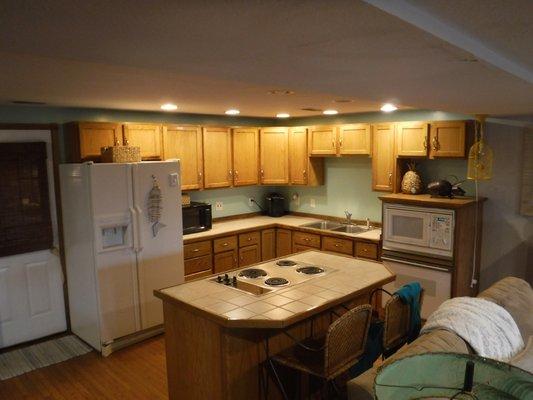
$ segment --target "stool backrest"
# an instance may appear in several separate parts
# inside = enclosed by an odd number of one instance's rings
[[[348,311],[330,325],[326,336],[325,349],[325,370],[327,375],[331,376],[344,371],[352,365],[364,352],[370,324],[372,310],[370,305],[366,304],[354,308]]]
[[[383,338],[383,346],[385,350],[390,350],[407,343],[410,325],[410,307],[402,302],[398,295],[394,294],[389,299],[385,305],[384,327]],[[424,290],[421,289],[419,303],[421,308],[422,306]]]

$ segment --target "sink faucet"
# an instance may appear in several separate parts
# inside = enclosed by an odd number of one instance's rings
[[[346,221],[348,225],[351,225],[352,223],[351,221],[352,213],[351,213],[347,210],[345,210]]]
[[[366,218],[366,229],[369,230],[371,229],[370,219],[368,218]]]

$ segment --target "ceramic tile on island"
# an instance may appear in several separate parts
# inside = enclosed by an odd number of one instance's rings
[[[304,312],[314,307],[314,306],[298,301],[295,301],[290,303],[289,303],[282,306],[283,309],[296,313]]]
[[[329,300],[316,295],[310,295],[312,296],[305,297],[299,300],[300,302],[305,303],[312,306],[318,306],[327,302]]]
[[[239,308],[232,310],[222,314],[230,319],[248,319],[256,315],[258,315],[257,314],[251,311],[241,308]]]
[[[252,303],[244,306],[246,309],[254,312],[258,314],[262,314],[275,308],[276,308],[276,306],[267,302],[259,301],[258,302]]]
[[[283,296],[290,298],[294,300],[297,300],[304,297],[308,296],[308,293],[305,292],[297,289],[293,289],[282,293]]]
[[[263,314],[264,315],[271,319],[276,320],[280,320],[288,318],[292,316],[294,312],[280,308],[276,308],[274,309],[269,311]]]
[[[243,294],[239,294],[237,297],[233,297],[227,300],[229,302],[235,304],[239,306],[244,306],[251,303],[255,302],[259,299],[258,298],[252,295]]]
[[[278,307],[293,301],[295,300],[281,295],[276,295],[265,299],[263,299],[263,301],[274,305]]]
[[[219,315],[234,309],[238,307],[237,306],[233,304],[224,301],[220,301],[218,302],[205,307],[206,309]]]

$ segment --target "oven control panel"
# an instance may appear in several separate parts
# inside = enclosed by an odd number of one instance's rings
[[[452,226],[453,220],[452,215],[446,215],[434,214],[431,218],[431,223],[430,246],[432,248],[447,250],[451,250],[453,237],[452,232],[453,228]]]

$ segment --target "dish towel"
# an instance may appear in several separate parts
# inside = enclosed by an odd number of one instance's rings
[[[420,332],[421,326],[420,307],[420,303],[419,301],[420,297],[421,287],[418,282],[412,282],[403,286],[395,292],[403,303],[408,305],[410,309],[410,316],[408,338],[408,342],[410,343],[418,337]]]
[[[425,333],[435,329],[444,329],[455,333],[468,343],[478,355],[500,361],[507,361],[524,348],[524,343],[519,330],[514,320],[507,310],[493,302],[480,298],[458,297],[444,301],[435,312],[430,315],[421,333]]]

